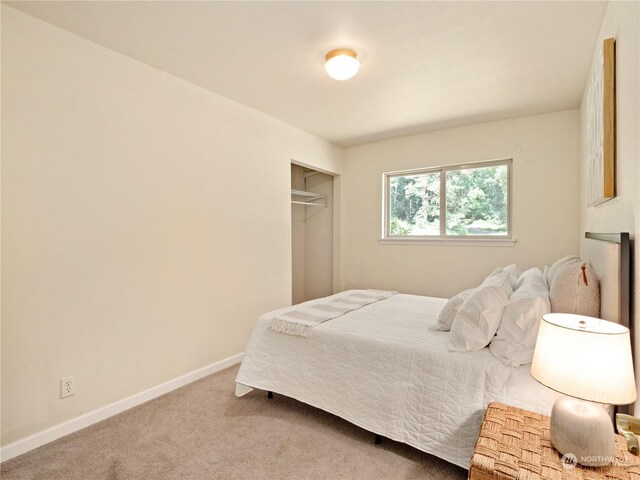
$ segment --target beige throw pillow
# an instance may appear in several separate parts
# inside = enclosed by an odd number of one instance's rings
[[[581,261],[566,262],[558,267],[551,280],[549,295],[551,309],[552,313],[569,313],[595,317],[600,317],[600,292],[599,283],[592,267],[588,263]]]
[[[556,261],[549,267],[545,266],[545,274],[548,286],[550,287],[554,277],[560,268],[570,263],[576,263],[581,261],[578,256],[572,255],[568,255],[561,258]]]

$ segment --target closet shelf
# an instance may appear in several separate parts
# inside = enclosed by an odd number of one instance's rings
[[[291,203],[295,204],[311,206],[326,206],[327,204],[326,197],[328,196],[326,194],[322,194],[311,192],[296,190],[291,189]],[[321,203],[315,203],[322,200],[325,200]]]

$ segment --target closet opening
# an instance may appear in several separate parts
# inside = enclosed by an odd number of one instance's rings
[[[334,230],[333,226],[334,176],[295,164],[291,164],[292,268],[292,303],[295,304],[333,294],[334,272]]]

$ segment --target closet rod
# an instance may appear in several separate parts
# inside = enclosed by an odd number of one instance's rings
[[[303,191],[297,190],[291,190],[291,195],[294,196],[302,196],[312,198],[310,197],[317,198],[325,198],[327,194],[323,194],[312,192]]]
[[[325,207],[328,205],[325,203],[321,203],[323,204],[318,203],[306,202],[296,201],[292,200],[291,203],[294,204],[304,205],[313,206],[321,206]]]

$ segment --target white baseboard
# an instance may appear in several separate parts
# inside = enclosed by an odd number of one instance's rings
[[[0,448],[0,461],[6,461],[66,435],[87,427],[98,422],[186,385],[209,375],[223,370],[240,362],[244,353],[239,353],[171,380],[92,411],[29,436]]]

